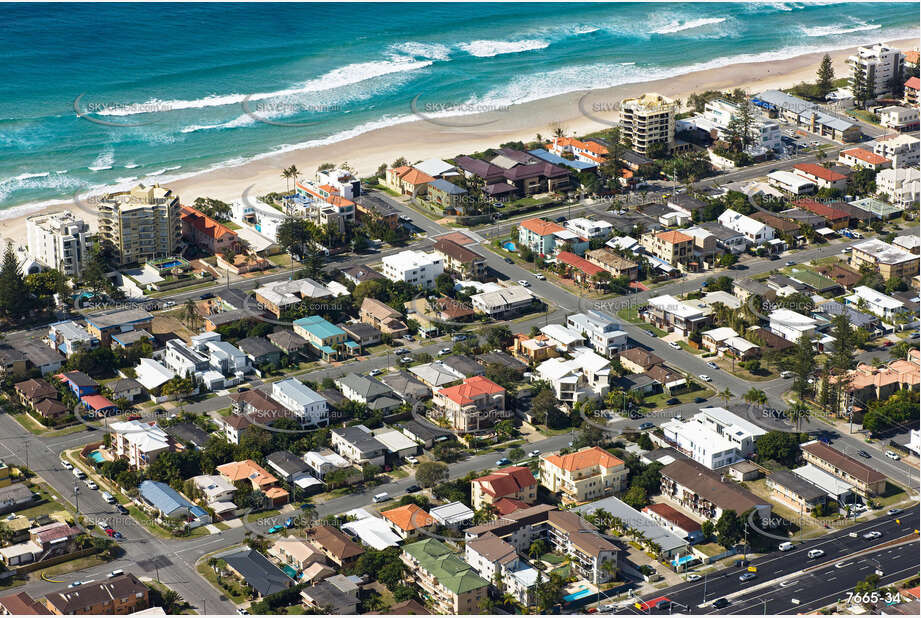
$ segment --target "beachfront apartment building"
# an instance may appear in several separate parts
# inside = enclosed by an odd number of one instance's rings
[[[921,158],[921,140],[915,135],[908,133],[902,133],[896,135],[876,138],[873,152],[891,160],[893,168],[917,167]]]
[[[673,151],[675,144],[675,117],[678,107],[675,101],[655,93],[646,93],[639,97],[624,99],[621,103],[620,119],[622,140],[636,152],[645,156],[653,149],[655,144],[661,144],[667,152]]]
[[[919,256],[878,239],[871,239],[851,246],[850,266],[859,270],[865,265],[878,272],[885,281],[895,278],[907,280],[919,274]]]
[[[552,493],[559,493],[564,503],[579,503],[604,497],[623,490],[626,486],[628,471],[624,462],[598,446],[584,448],[574,453],[563,455],[543,454],[540,459],[540,484]]]
[[[382,274],[391,281],[398,282],[406,282],[418,287],[429,289],[434,288],[437,277],[444,272],[444,263],[442,258],[435,253],[427,253],[416,250],[406,250],[394,255],[382,257]]]
[[[76,217],[69,210],[56,213],[36,215],[26,218],[27,245],[29,256],[48,267],[56,269],[66,276],[80,277],[85,261],[89,258],[88,252],[91,246],[89,227],[83,220]]]
[[[921,80],[916,76],[912,76],[904,83],[904,102],[908,105],[917,107],[919,103],[918,94],[921,87]]]
[[[896,80],[901,81],[904,65],[904,56],[901,51],[880,43],[868,47],[864,46],[859,47],[856,54],[848,57],[847,63],[851,71],[851,88],[854,84],[858,74],[862,75],[867,86],[871,99],[894,91]]]
[[[128,191],[104,195],[98,202],[98,240],[109,245],[113,251],[113,258],[119,266],[143,262],[176,254],[180,245],[182,234],[179,197],[169,189],[155,185],[148,187],[141,183]]]

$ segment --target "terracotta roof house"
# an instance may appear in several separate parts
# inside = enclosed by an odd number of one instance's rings
[[[431,176],[410,166],[402,166],[397,168],[387,169],[385,176],[385,184],[404,195],[424,195],[426,191],[426,185],[436,180]]]
[[[528,508],[530,505],[521,500],[513,498],[501,498],[492,504],[499,516],[504,516],[519,510]]]
[[[395,604],[387,610],[378,612],[367,612],[366,615],[430,615],[431,613],[420,603],[414,599],[410,599],[410,600]]]
[[[878,154],[866,149],[858,147],[844,150],[839,153],[839,162],[850,167],[861,167],[876,170],[882,169],[891,165],[891,160]]]
[[[486,273],[486,262],[483,256],[462,245],[448,238],[438,238],[433,247],[435,253],[442,256],[445,270],[460,275],[465,279],[482,279]]]
[[[569,251],[559,251],[556,256],[557,262],[565,265],[568,276],[578,283],[588,283],[595,287],[602,285],[594,279],[598,275],[607,272],[605,269]]]
[[[838,264],[832,265],[822,265],[817,267],[818,272],[832,280],[845,289],[850,289],[858,285],[861,280],[862,276],[858,273],[850,269],[844,267]]]
[[[279,486],[279,482],[277,478],[251,459],[228,463],[217,467],[216,471],[232,483],[242,480],[249,480],[254,490],[262,491],[266,498],[274,505],[282,505],[287,503],[289,499],[289,493]]]
[[[480,374],[466,379],[459,385],[443,388],[436,392],[433,399],[434,407],[428,414],[433,417],[447,420],[456,431],[463,432],[473,431],[491,426],[500,419],[511,417],[512,411],[506,407],[506,392],[504,388]],[[482,367],[474,362],[477,368],[482,372]]]
[[[238,236],[233,230],[208,216],[196,209],[188,206],[182,206],[180,213],[183,237],[187,240],[205,248],[213,254],[219,253],[237,242]]]
[[[316,528],[307,535],[308,540],[316,547],[329,559],[340,567],[353,563],[364,551],[361,546],[337,529],[331,526],[324,525]]]
[[[619,359],[622,366],[633,373],[643,373],[655,365],[664,363],[664,360],[652,352],[639,347],[635,347],[624,350],[619,353]]]
[[[814,183],[820,188],[840,189],[842,190],[846,188],[847,178],[844,174],[839,173],[814,163],[801,163],[794,165],[794,173]]]
[[[824,218],[829,227],[836,230],[847,226],[850,219],[850,215],[843,211],[836,209],[812,199],[805,198],[796,201],[797,207],[801,208]]]
[[[420,530],[432,526],[435,522],[431,515],[413,502],[406,505],[380,512],[381,516],[385,519],[396,534],[405,540],[417,535]]]
[[[701,536],[701,525],[691,518],[669,505],[664,503],[653,503],[643,508],[642,511],[651,517],[650,518],[659,523],[667,530],[678,535],[682,538],[697,538]]]
[[[33,599],[28,593],[22,591],[17,593],[0,597],[0,615],[12,615],[16,616],[31,615],[51,615],[51,611],[39,602]]]
[[[775,229],[778,233],[785,234],[798,233],[799,229],[799,225],[791,221],[778,217],[766,212],[758,211],[749,215],[750,217]]]
[[[46,594],[45,604],[52,614],[65,615],[88,614],[129,614],[149,606],[149,589],[132,574],[128,573],[96,583],[89,582],[76,588],[66,588]]]
[[[532,505],[536,499],[538,483],[529,469],[522,466],[510,466],[471,481],[472,506],[476,510],[487,504],[492,504],[503,498],[512,498]]]

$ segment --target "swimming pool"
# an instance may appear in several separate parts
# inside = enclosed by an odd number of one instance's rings
[[[287,575],[293,579],[297,579],[297,570],[289,565],[282,565],[281,570],[287,574]]]
[[[182,266],[183,262],[176,260],[170,260],[172,261],[156,264],[157,268],[162,269],[167,269]]]
[[[104,457],[98,450],[94,450],[87,455],[87,457],[96,463],[101,463],[106,461]]]
[[[514,242],[510,241],[505,241],[502,245],[504,249],[510,252],[516,252],[516,246]]]
[[[584,588],[563,597],[564,602],[568,602],[567,603],[578,600],[587,596],[594,594],[589,588],[585,587]]]

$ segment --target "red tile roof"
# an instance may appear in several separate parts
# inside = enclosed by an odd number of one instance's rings
[[[862,160],[871,165],[877,165],[890,162],[889,159],[862,148],[853,148],[841,152],[841,155],[845,155]]]
[[[843,211],[833,208],[809,198],[805,198],[796,201],[795,204],[799,207],[821,216],[830,221],[850,218],[849,214]]]
[[[439,394],[451,400],[460,405],[466,405],[473,404],[477,398],[483,395],[489,395],[505,393],[505,389],[487,378],[482,376],[475,376],[465,380],[462,384],[456,386],[444,388],[439,391]]]
[[[528,508],[530,505],[520,500],[513,498],[502,498],[492,504],[500,516],[504,516],[521,509]]]
[[[910,77],[905,83],[905,87],[911,89],[917,90],[921,89],[921,80],[917,77]]]
[[[673,244],[693,241],[693,237],[682,233],[678,231],[668,231],[657,234],[657,238],[665,242]]]
[[[555,223],[546,221],[538,218],[523,221],[518,225],[540,236],[546,236],[558,232],[564,231],[566,229]]]
[[[667,504],[661,503],[653,503],[643,508],[643,511],[653,512],[662,518],[688,533],[701,530],[700,524]]]
[[[95,411],[102,410],[108,408],[115,407],[115,404],[105,397],[100,395],[87,395],[82,398],[82,400],[85,404]]]
[[[609,468],[624,465],[623,461],[599,447],[595,447],[587,448],[577,452],[564,455],[548,455],[543,458],[556,467],[570,472],[595,466],[599,466]]]
[[[189,224],[201,233],[211,237],[216,240],[220,240],[226,236],[233,237],[237,236],[235,232],[229,228],[194,208],[187,206],[182,206],[181,211],[181,220]]]
[[[479,484],[482,491],[494,497],[513,495],[526,488],[536,485],[536,480],[528,468],[519,466],[513,466],[500,469],[490,474],[471,481]]]
[[[394,524],[403,531],[410,532],[414,530],[432,525],[435,521],[430,514],[414,503],[411,503],[406,505],[385,511],[381,512],[382,516]]]
[[[846,180],[846,176],[817,164],[812,163],[794,164],[794,169],[829,182],[836,182]]]
[[[598,274],[605,271],[604,269],[570,252],[562,251],[557,254],[557,260],[578,270],[582,271],[591,276]]]

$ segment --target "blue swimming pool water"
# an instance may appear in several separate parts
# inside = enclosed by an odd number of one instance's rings
[[[162,269],[165,268],[172,268],[177,267],[182,265],[182,262],[181,262],[177,260],[173,260],[165,263],[159,264],[158,263],[158,267]]]
[[[283,565],[281,568],[283,572],[285,572],[289,577],[293,578],[297,578],[297,570],[289,565]]]
[[[101,463],[105,461],[105,459],[101,453],[97,450],[94,450],[87,455],[87,457],[96,463]]]
[[[516,250],[516,246],[514,242],[508,241],[504,243],[503,244],[503,248],[510,252],[515,252]]]
[[[566,602],[571,602],[585,597],[594,593],[588,588],[583,588],[562,598]]]

